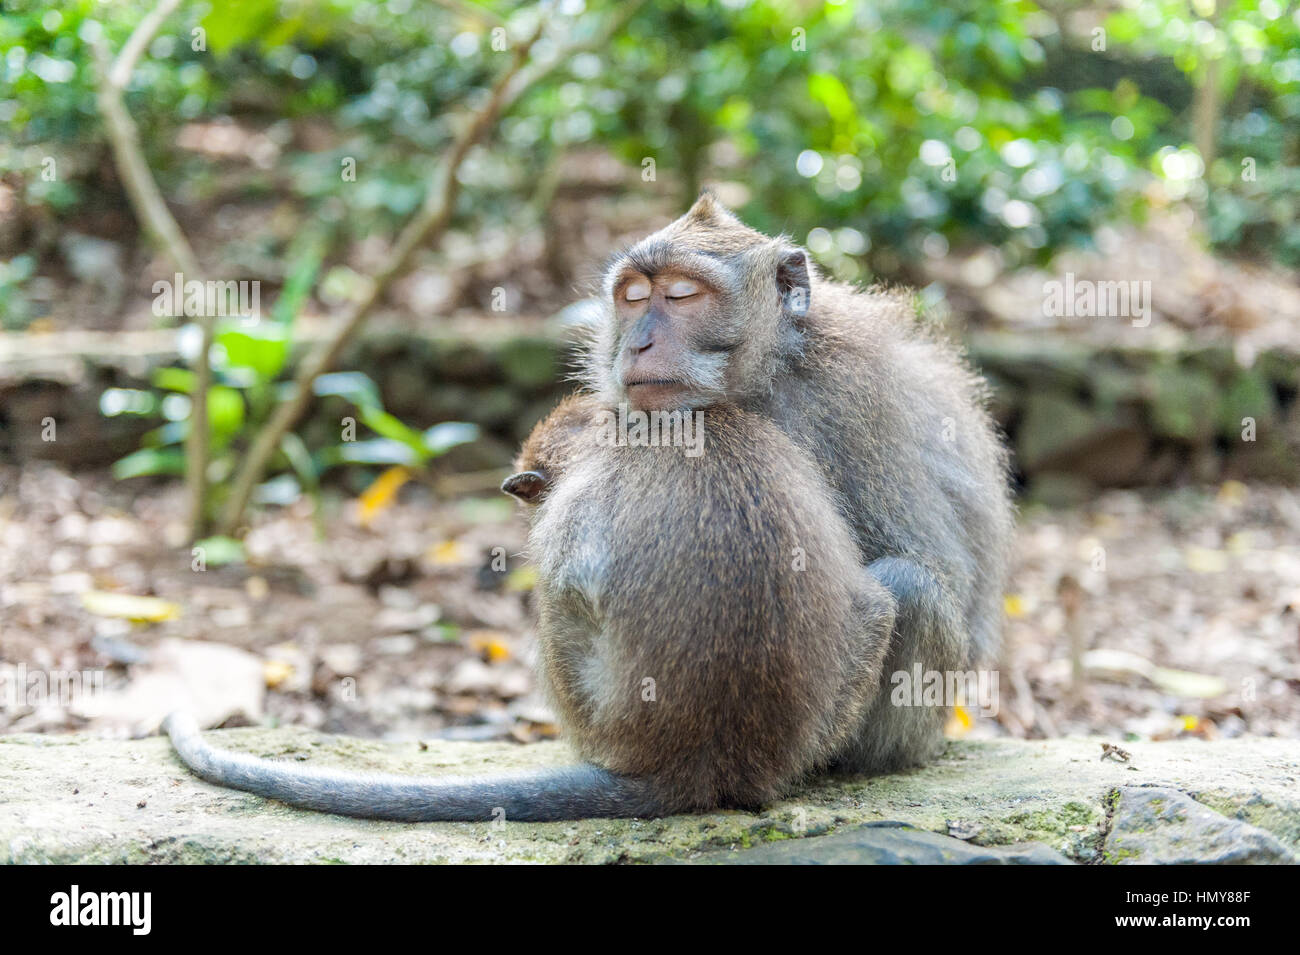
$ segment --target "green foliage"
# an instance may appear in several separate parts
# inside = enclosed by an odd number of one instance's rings
[[[528,197],[548,159],[560,150],[589,145],[610,149],[628,163],[628,186],[635,186],[647,158],[688,197],[705,178],[743,182],[751,198],[744,214],[761,228],[792,232],[844,278],[897,273],[911,259],[969,241],[997,242],[1010,264],[1043,260],[1063,245],[1086,240],[1099,221],[1140,218],[1148,202],[1192,201],[1205,211],[1214,243],[1298,262],[1293,172],[1300,149],[1300,13],[1282,0],[1137,0],[1121,4],[1045,5],[1031,0],[798,4],[788,0],[671,0],[648,5],[608,47],[581,54],[531,94],[501,123],[499,147],[476,156],[462,171],[479,213],[506,219]],[[393,230],[421,201],[429,159],[447,146],[458,108],[492,83],[509,54],[492,48],[484,23],[433,4],[406,0],[214,0],[182,6],[140,60],[127,98],[166,193],[215,189],[211,162],[172,148],[180,125],[238,114],[282,145],[273,187],[291,195],[309,218],[352,238]],[[54,9],[37,0],[10,0],[0,27],[0,123],[17,148],[0,153],[0,170],[20,174],[24,202],[74,216],[105,165],[87,42],[95,17],[115,50],[151,3],[71,0]],[[1223,104],[1216,159],[1202,175],[1181,160],[1193,137],[1191,101],[1213,60]],[[315,117],[326,131],[310,149],[296,145],[290,123]],[[65,157],[72,174],[45,181],[35,167],[46,152]],[[534,11],[526,4],[499,15],[519,22]],[[579,16],[557,34],[580,33],[589,19]],[[360,171],[355,183],[339,175],[346,160]],[[1246,158],[1256,161],[1257,177],[1242,178]]]
[[[377,385],[358,371],[321,375],[313,385],[316,396],[343,398],[356,409],[361,422],[375,436],[359,439],[345,426],[339,444],[311,452],[295,433],[286,435],[272,464],[270,478],[259,488],[258,501],[287,504],[304,492],[316,496],[324,472],[340,466],[404,465],[418,469],[455,446],[477,440],[479,430],[473,425],[449,421],[420,432],[384,410]],[[232,476],[242,450],[293,384],[276,381],[286,364],[291,346],[291,326],[270,322],[245,326],[237,319],[219,324],[211,359],[215,380],[208,393],[210,440],[209,478],[215,489],[210,505],[214,512],[222,500],[223,484]],[[101,395],[101,412],[107,416],[127,414],[163,418],[163,423],[146,434],[141,448],[115,463],[112,474],[118,478],[184,474],[185,467],[184,442],[188,434],[191,398],[196,378],[189,368],[165,367],[153,373],[153,391],[111,388]]]

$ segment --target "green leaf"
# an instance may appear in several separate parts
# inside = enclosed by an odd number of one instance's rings
[[[214,0],[202,22],[206,32],[208,45],[215,54],[223,54],[236,47],[262,40],[271,29],[277,26],[279,9],[278,0]]]
[[[115,479],[122,480],[135,477],[165,475],[182,475],[185,471],[185,455],[179,450],[171,451],[145,448],[130,454],[114,463],[111,470]]]
[[[218,566],[244,562],[246,558],[245,552],[242,542],[233,538],[222,536],[215,536],[195,542],[194,547],[203,549],[203,559],[207,565]]]
[[[362,421],[370,428],[381,436],[407,445],[420,458],[427,456],[427,451],[422,433],[408,426],[398,418],[380,409],[368,409],[362,408],[361,413]]]
[[[232,388],[217,385],[210,388],[208,396],[208,407],[209,423],[215,449],[222,447],[241,431],[245,420],[245,405],[242,393]]]
[[[361,409],[372,408],[383,408],[378,386],[367,376],[359,372],[335,372],[318,376],[313,383],[313,393],[319,396],[338,396],[346,399]]]
[[[301,488],[296,478],[292,475],[285,473],[277,476],[257,486],[254,493],[254,499],[257,503],[287,506],[295,502],[302,494]]]
[[[849,123],[855,118],[856,112],[847,88],[839,78],[831,74],[820,73],[810,76],[808,81],[809,93],[813,100],[822,104],[835,122],[839,124]]]
[[[189,432],[189,423],[187,419],[178,421],[171,421],[149,431],[142,437],[142,444],[147,447],[163,447],[182,443]]]
[[[412,466],[420,464],[420,456],[406,443],[385,438],[377,438],[345,443],[335,448],[337,463],[369,464],[374,465],[405,465]]]
[[[155,370],[152,376],[152,381],[155,387],[163,390],[189,394],[193,392],[195,385],[196,377],[194,372],[188,369],[176,367],[163,367]]]
[[[295,433],[289,432],[281,439],[280,449],[285,455],[294,471],[305,488],[312,489],[316,488],[320,482],[316,464],[301,438]]]
[[[476,424],[462,422],[444,422],[427,429],[423,434],[422,439],[425,449],[433,456],[441,455],[453,447],[475,441],[479,438],[480,430]]]
[[[285,328],[271,323],[262,323],[246,328],[227,327],[220,330],[213,341],[224,350],[227,364],[234,367],[251,369],[260,382],[269,382],[277,376],[288,360],[290,348],[289,334]]]
[[[101,395],[99,404],[101,414],[107,417],[123,415],[145,415],[154,414],[158,408],[158,399],[152,392],[136,389],[108,388]]]
[[[320,267],[327,245],[325,236],[319,232],[308,234],[293,245],[305,247],[300,254],[291,254],[290,271],[280,295],[275,302],[272,313],[273,321],[287,327],[291,325],[301,310],[303,305],[315,286]]]

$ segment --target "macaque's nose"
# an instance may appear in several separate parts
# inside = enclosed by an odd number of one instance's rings
[[[634,329],[628,345],[629,352],[634,355],[642,353],[652,347],[655,343],[654,326],[655,322],[652,315],[645,315]]]

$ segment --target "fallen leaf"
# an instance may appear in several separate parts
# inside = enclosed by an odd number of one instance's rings
[[[263,671],[265,684],[268,688],[274,689],[281,685],[293,675],[294,671],[293,665],[283,660],[269,660],[264,663]]]
[[[1153,681],[1155,668],[1149,660],[1137,654],[1123,650],[1111,648],[1096,648],[1085,653],[1083,659],[1085,670],[1089,678],[1115,683],[1128,684]]]
[[[1216,676],[1175,669],[1156,667],[1151,674],[1151,680],[1158,689],[1172,696],[1187,698],[1214,698],[1227,692],[1227,685],[1224,680]]]
[[[1228,568],[1228,557],[1224,551],[1201,547],[1192,545],[1184,549],[1184,561],[1189,570],[1199,574],[1221,573]]]
[[[1246,485],[1239,481],[1233,480],[1228,480],[1221,485],[1217,494],[1217,499],[1220,503],[1229,504],[1239,504],[1244,501],[1247,491]]]
[[[538,575],[536,567],[530,564],[519,567],[507,575],[504,585],[507,592],[528,592],[534,590],[538,579]]]
[[[486,630],[468,632],[465,641],[466,645],[474,652],[486,656],[489,663],[496,663],[509,659],[511,655],[511,650],[504,641],[504,635],[498,631]]]
[[[457,541],[452,538],[438,543],[429,549],[427,556],[432,563],[439,566],[459,566],[465,564],[467,560],[467,554],[463,546]]]
[[[957,705],[953,707],[944,731],[949,738],[959,738],[967,734],[974,725],[974,721],[968,710],[964,706]]]
[[[393,503],[399,490],[412,476],[405,466],[395,466],[389,468],[379,475],[359,497],[360,509],[359,519],[362,525],[368,525],[373,518]]]
[[[1229,553],[1235,556],[1239,556],[1251,552],[1253,545],[1253,534],[1249,531],[1241,531],[1231,535],[1226,542],[1226,548]]]
[[[99,616],[126,619],[138,622],[159,622],[175,619],[181,615],[182,609],[178,604],[158,598],[91,590],[82,594],[82,605],[91,613]]]
[[[160,641],[150,652],[148,662],[129,668],[129,680],[123,689],[89,694],[75,701],[69,709],[77,716],[87,720],[95,731],[124,731],[138,737],[158,732],[163,718],[174,709],[188,710],[203,729],[216,726],[237,715],[255,723],[261,718],[265,688],[262,660],[244,650],[217,643],[170,638]]]

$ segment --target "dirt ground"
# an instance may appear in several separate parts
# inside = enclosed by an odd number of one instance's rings
[[[327,495],[319,537],[309,502],[261,513],[246,541],[247,563],[218,565],[184,547],[179,486],[117,483],[102,474],[74,474],[35,465],[22,471],[0,466],[0,676],[36,670],[103,671],[106,706],[89,709],[0,697],[0,733],[81,730],[116,736],[147,732],[152,716],[136,711],[167,671],[179,638],[228,645],[244,653],[189,660],[213,687],[232,687],[224,723],[279,722],[368,737],[534,740],[555,734],[551,716],[534,691],[530,673],[532,573],[523,557],[525,525],[513,502],[495,494],[438,501],[427,486],[409,483],[391,506],[364,522],[358,501]],[[1007,642],[999,670],[999,712],[952,722],[952,735],[1038,737],[1091,732],[1124,739],[1253,734],[1300,737],[1300,490],[1228,485],[1146,493],[1111,492],[1075,510],[1025,510],[1007,600]],[[120,611],[95,593],[161,597],[157,612]],[[1085,682],[1074,690],[1069,659],[1072,636],[1084,653]],[[141,615],[167,618],[149,624],[124,618]]]

